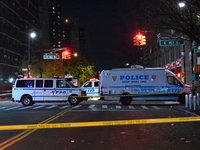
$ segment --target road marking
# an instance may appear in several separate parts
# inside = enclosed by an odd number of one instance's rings
[[[58,105],[52,105],[48,106],[44,105],[37,105],[33,106],[28,106],[24,107],[20,106],[10,107],[0,107],[1,110],[11,110],[13,109],[22,110],[31,108],[35,110],[45,107],[43,108],[48,109],[52,109],[58,107],[60,109],[64,109],[70,107],[74,107],[72,108],[76,109],[82,106],[83,105],[75,105],[77,106],[70,105],[66,105],[62,106]],[[148,106],[148,107],[144,105],[139,106],[143,109],[149,109],[149,107],[151,107],[155,109],[161,109],[157,106]],[[118,109],[122,109],[122,106],[118,105],[109,105],[113,107],[115,107],[113,108],[120,110]],[[131,109],[135,109],[137,108],[138,110],[138,107],[136,107],[129,105],[131,106],[123,106],[124,109],[128,108]],[[88,108],[91,109],[97,107],[97,105],[92,104],[94,105],[89,105]],[[108,105],[102,105],[101,108],[103,109],[107,109],[108,107]]]
[[[91,105],[87,108],[94,108],[95,106],[96,105]]]
[[[22,106],[17,106],[13,107],[5,109],[6,110],[10,110],[15,109],[20,107]]]
[[[131,109],[135,109],[134,106],[127,106]]]
[[[25,107],[19,108],[19,110],[23,110],[26,109],[34,107],[32,106],[27,106]]]
[[[143,109],[147,109],[149,108],[143,105],[141,106]]]
[[[45,108],[48,109],[49,109],[57,107],[57,105],[52,105],[48,107]]]
[[[155,106],[150,106],[153,107],[155,109],[161,109],[159,107]]]
[[[38,109],[44,107],[44,105],[40,105],[40,106],[33,107],[33,109]]]
[[[0,144],[0,150],[6,149],[8,147],[19,141],[23,139],[29,135],[39,129],[36,128],[34,129],[28,129],[9,139],[1,143]],[[41,125],[46,124],[53,121],[63,115],[72,110],[74,108],[68,108],[53,116],[52,116],[49,118],[43,121],[36,125]],[[1,127],[0,125],[0,129],[1,131]]]
[[[103,110],[104,109],[108,108],[107,105],[102,105]]]
[[[6,109],[8,107],[0,107],[0,109]]]
[[[116,106],[116,109],[121,109],[121,106]]]
[[[161,123],[165,123],[184,122],[189,122],[200,121],[200,116],[190,117],[186,117],[168,118],[162,118],[146,119],[128,120],[122,120],[104,121],[85,122],[81,122],[63,123],[55,123],[47,124],[50,122],[54,120],[58,117],[70,111],[71,109],[68,110],[67,109],[65,113],[63,110],[63,112],[51,117],[48,119],[38,124],[19,125],[14,125],[0,126],[0,130],[21,130],[28,129],[26,130],[35,129],[40,129],[59,128],[66,128],[81,127],[85,127],[104,126],[108,126],[125,125],[144,124],[150,124]],[[2,146],[2,142],[0,145],[1,147]]]
[[[60,109],[64,109],[70,107],[72,105],[67,105],[60,107]]]
[[[77,108],[81,107],[83,105],[78,105],[74,107],[72,107],[76,109]]]

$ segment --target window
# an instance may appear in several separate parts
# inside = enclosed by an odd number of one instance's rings
[[[99,86],[99,82],[97,81],[95,82],[94,83],[94,87],[98,87]]]
[[[66,82],[63,80],[57,80],[56,83],[56,87],[59,88],[66,88]]]
[[[36,80],[36,87],[43,87],[43,80]]]
[[[25,87],[30,88],[34,87],[34,80],[18,80],[16,84],[16,87]]]
[[[84,86],[85,87],[92,87],[92,82],[86,82]]]
[[[48,88],[53,87],[53,80],[45,80],[45,84],[44,87],[50,87]]]
[[[177,85],[181,86],[182,85],[180,81],[178,81],[175,77],[169,76],[168,75],[167,80],[168,84],[173,85]]]

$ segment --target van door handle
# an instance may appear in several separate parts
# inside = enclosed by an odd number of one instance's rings
[[[44,91],[46,91],[46,89],[44,87]]]

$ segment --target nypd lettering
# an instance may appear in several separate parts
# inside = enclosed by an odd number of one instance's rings
[[[122,75],[121,74],[120,79],[122,82],[123,83],[146,83],[147,81],[148,79],[149,81],[149,75]]]
[[[120,80],[149,80],[149,75],[127,75],[125,76],[120,76]]]

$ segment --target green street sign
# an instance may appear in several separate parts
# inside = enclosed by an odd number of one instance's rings
[[[177,46],[184,45],[185,44],[184,40],[160,40],[159,42],[160,46]]]
[[[22,68],[22,71],[28,71],[28,68]]]
[[[194,53],[200,53],[200,49],[194,49]]]
[[[58,55],[43,55],[43,59],[60,59],[60,56]]]

